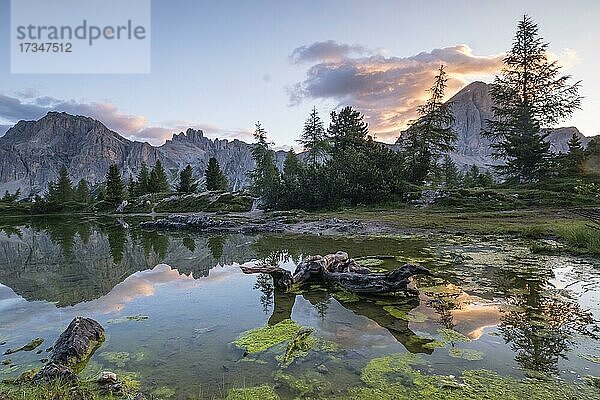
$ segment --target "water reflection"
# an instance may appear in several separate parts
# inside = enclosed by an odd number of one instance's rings
[[[260,235],[209,235],[155,232],[134,229],[135,223],[107,219],[74,220],[29,220],[0,225],[0,284],[0,305],[0,334],[25,342],[38,335],[52,342],[73,315],[81,314],[96,317],[106,326],[110,337],[90,366],[112,368],[101,355],[105,352],[132,352],[128,371],[139,371],[145,383],[158,386],[203,387],[221,385],[224,377],[239,384],[271,382],[275,364],[243,361],[231,342],[246,330],[291,319],[316,329],[315,334],[341,345],[345,350],[335,354],[338,364],[359,383],[359,371],[370,358],[394,352],[421,353],[436,373],[457,375],[464,368],[487,368],[514,375],[516,368],[554,373],[567,369],[583,374],[600,374],[600,368],[576,356],[583,352],[596,355],[595,323],[587,307],[598,313],[599,287],[590,287],[590,265],[583,262],[568,272],[563,265],[573,265],[573,259],[552,258],[554,264],[547,263],[543,257],[519,258],[515,248],[477,244],[455,246],[465,253],[459,262],[445,256],[446,242],[420,238],[337,238],[310,236]],[[389,255],[377,268],[393,268],[408,260],[424,263],[435,271],[437,278],[425,278],[416,282],[422,293],[418,298],[384,296],[358,297],[316,286],[305,292],[289,293],[274,288],[269,275],[248,276],[241,273],[237,265],[246,262],[263,262],[291,269],[307,254],[324,254],[344,250],[355,256]],[[440,328],[457,331],[473,340],[455,345],[489,354],[481,361],[450,358],[448,347],[436,347]],[[290,366],[290,373],[324,362],[320,355],[311,354],[304,364]],[[148,321],[121,323],[128,315],[149,315]],[[21,354],[23,364],[38,362],[36,354]],[[554,271],[563,268],[558,284]]]

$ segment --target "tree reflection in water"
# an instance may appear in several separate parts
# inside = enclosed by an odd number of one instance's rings
[[[511,349],[516,353],[515,360],[525,370],[553,374],[558,372],[558,363],[561,358],[566,359],[565,353],[572,349],[575,334],[598,338],[592,326],[594,321],[590,312],[582,309],[578,303],[562,296],[557,290],[550,288],[548,281],[551,277],[552,271],[548,271],[548,279],[539,279],[540,273],[532,280],[520,278],[512,279],[513,286],[507,293],[507,306],[503,313],[499,327],[506,343],[510,343]]]

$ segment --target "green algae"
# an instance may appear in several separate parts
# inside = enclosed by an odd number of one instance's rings
[[[312,349],[316,346],[317,340],[311,336],[315,330],[311,328],[302,328],[296,335],[296,336],[289,341],[286,350],[284,354],[276,357],[277,360],[281,362],[283,366],[288,366],[297,358],[305,357],[311,349]]]
[[[302,328],[302,327],[290,319],[286,319],[274,325],[270,325],[250,330],[245,332],[232,343],[240,348],[244,349],[248,353],[258,353],[268,349],[276,345],[284,342],[293,339]]]
[[[360,301],[360,297],[355,293],[346,291],[338,291],[333,294],[333,296],[338,302],[345,303],[349,303],[356,302]]]
[[[553,379],[544,381],[532,380],[526,380],[522,381],[512,377],[503,377],[494,372],[486,370],[465,370],[460,378],[441,375],[427,375],[418,370],[414,369],[415,365],[423,364],[423,360],[412,354],[395,354],[384,357],[372,359],[362,370],[361,379],[366,386],[352,388],[343,398],[359,400],[371,400],[378,399],[385,400],[400,399],[415,400],[420,399],[443,400],[478,400],[482,399],[491,400],[515,400],[519,399],[548,400],[560,400],[564,399],[579,400],[597,398],[599,394],[591,385],[583,385],[567,383]]]
[[[130,353],[126,352],[103,352],[99,356],[108,362],[118,367],[123,368],[126,364],[130,362],[132,358]]]
[[[475,361],[482,360],[485,354],[483,352],[472,349],[451,348],[448,352],[450,356],[455,358],[459,358],[470,361]]]
[[[469,342],[472,340],[471,339],[464,335],[452,329],[442,328],[443,329],[438,329],[438,333],[442,336],[444,341],[447,342],[453,343],[454,342]]]
[[[360,266],[369,268],[381,266],[384,262],[384,260],[380,258],[372,257],[361,257],[357,258],[354,258],[354,261]]]
[[[279,371],[276,372],[273,377],[276,382],[286,385],[293,393],[301,398],[325,398],[324,394],[331,391],[332,387],[332,382],[324,378],[323,374],[313,370],[308,370],[300,375],[290,374]]]
[[[389,314],[395,318],[400,319],[405,321],[421,323],[427,321],[427,316],[422,313],[417,311],[413,311],[407,312],[397,307],[393,306],[384,306],[383,309]]]
[[[161,386],[152,391],[153,398],[158,400],[159,399],[167,399],[172,397],[176,394],[175,390],[169,387],[165,386]]]
[[[14,354],[15,353],[23,351],[27,352],[35,350],[38,347],[44,342],[44,338],[37,338],[30,341],[30,342],[23,346],[19,348],[13,350],[11,349],[7,349],[4,353],[4,355]]]
[[[587,354],[580,354],[579,357],[585,360],[593,363],[600,364],[600,356],[596,356]]]
[[[263,385],[259,386],[246,388],[233,388],[229,390],[227,396],[224,400],[254,400],[258,399],[263,400],[279,400],[279,396],[275,392],[273,388],[267,385]]]
[[[107,323],[110,324],[117,324],[130,321],[144,321],[149,319],[149,317],[144,315],[134,315],[132,316],[127,316],[108,320]]]
[[[422,347],[426,349],[431,349],[442,348],[448,345],[448,343],[444,341],[433,340],[433,341],[423,344]]]

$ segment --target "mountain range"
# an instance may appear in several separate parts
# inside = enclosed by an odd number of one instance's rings
[[[38,121],[20,121],[0,137],[0,192],[21,190],[23,197],[45,192],[48,182],[56,179],[60,168],[65,165],[75,183],[84,178],[93,185],[103,181],[110,165],[116,163],[126,179],[138,172],[143,161],[152,166],[159,158],[174,183],[180,170],[188,164],[192,165],[195,175],[202,178],[210,157],[215,157],[229,180],[231,189],[240,189],[249,183],[248,173],[255,165],[251,155],[252,145],[239,140],[209,139],[199,130],[190,129],[175,135],[163,145],[156,147],[146,143],[131,141],[109,129],[99,121],[83,116],[76,116],[59,112],[50,112]],[[456,150],[449,154],[462,169],[474,164],[484,168],[498,162],[491,157],[490,140],[480,135],[486,120],[492,117],[492,104],[488,85],[482,82],[475,82],[466,86],[450,99],[455,117],[453,128],[457,134]],[[567,144],[573,133],[579,135],[585,145],[591,139],[584,136],[574,127],[552,129],[548,137],[553,152],[565,152],[568,148]],[[286,152],[276,151],[276,162],[281,169]]]

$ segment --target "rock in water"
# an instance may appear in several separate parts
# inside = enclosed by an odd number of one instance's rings
[[[77,380],[76,372],[82,370],[89,358],[105,339],[105,332],[102,326],[93,319],[81,317],[75,317],[64,332],[60,335],[53,347],[52,355],[49,363],[44,366],[33,378],[34,381],[53,381],[58,380],[64,382],[72,382]]]
[[[68,327],[60,336],[53,347],[53,352],[51,357],[51,361],[73,368],[77,366],[88,359],[105,339],[105,332],[102,326],[93,319],[81,317],[75,317]]]

